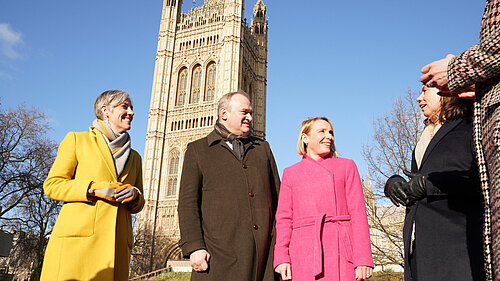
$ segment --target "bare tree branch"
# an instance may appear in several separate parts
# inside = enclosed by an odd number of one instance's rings
[[[3,221],[2,225],[17,229],[16,242],[11,252],[8,265],[10,273],[31,275],[30,280],[38,280],[41,269],[44,253],[48,240],[48,236],[57,216],[62,203],[46,197],[43,190],[43,183],[50,169],[56,154],[56,144],[45,136],[50,129],[48,118],[45,114],[34,109],[27,109],[25,105],[20,105],[15,110],[9,109],[3,110],[0,106],[0,217]]]

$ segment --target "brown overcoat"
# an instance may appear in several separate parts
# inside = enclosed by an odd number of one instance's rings
[[[267,142],[253,137],[244,143],[245,153],[243,160],[239,160],[221,137],[214,130],[206,137],[189,144],[185,155],[180,187],[179,208],[178,206],[181,237],[180,245],[185,258],[198,249],[206,249],[210,254],[209,269],[204,272],[193,272],[191,280],[238,280],[245,281],[276,280],[272,264],[275,236],[274,221],[280,182],[274,158]]]

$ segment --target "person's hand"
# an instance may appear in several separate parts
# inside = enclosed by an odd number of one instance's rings
[[[204,271],[208,269],[208,263],[210,259],[210,255],[205,249],[201,249],[191,253],[190,258],[190,264],[195,271]]]
[[[439,95],[441,96],[445,96],[456,97],[464,99],[474,99],[475,97],[475,84],[464,89],[464,91],[457,93],[448,92],[446,93],[442,92],[438,92]]]
[[[404,170],[403,173],[408,176],[410,180],[407,184],[408,185],[407,192],[406,192],[409,198],[418,200],[425,197],[427,193],[426,190],[426,185],[425,176],[422,175],[417,173],[412,173],[408,171]]]
[[[124,185],[123,184],[119,182],[92,182],[88,190],[88,194],[91,196],[109,201],[114,202],[116,201],[115,196],[115,189],[120,187]]]
[[[114,196],[117,202],[126,203],[132,201],[136,198],[137,198],[139,193],[137,189],[131,185],[129,184],[125,184],[115,189],[115,193]]]
[[[434,87],[438,88],[443,95],[447,95],[450,91],[448,87],[448,76],[447,72],[449,63],[455,56],[449,53],[445,58],[431,63],[423,67],[421,71],[423,74],[420,79],[422,83],[429,87]]]
[[[408,206],[409,201],[408,197],[406,193],[406,189],[407,187],[405,179],[398,175],[392,175],[387,181],[384,188],[384,192],[387,197],[392,201],[395,206],[399,207],[400,205],[404,206]]]
[[[467,99],[474,99],[475,97],[475,91],[463,91],[465,92],[461,92],[456,95],[458,98]]]
[[[371,267],[363,266],[359,266],[355,268],[355,279],[359,281],[360,280],[364,280],[368,279],[372,276],[373,272],[373,270]]]
[[[289,263],[282,263],[275,268],[275,272],[280,274],[283,281],[284,280],[290,280],[292,279],[291,272],[291,267]]]

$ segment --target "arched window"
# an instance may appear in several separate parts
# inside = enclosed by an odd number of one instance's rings
[[[169,171],[169,175],[176,175],[178,174],[179,162],[179,153],[178,151],[174,151],[170,153],[170,162]]]
[[[169,160],[169,174],[168,187],[167,196],[174,196],[176,195],[177,187],[177,182],[179,166],[179,153],[177,150],[173,150],[175,151],[170,152]]]
[[[177,91],[177,98],[176,105],[181,106],[179,105],[184,105],[185,101],[186,94],[187,70],[188,69],[184,68],[180,70],[179,75]]]
[[[198,103],[200,98],[201,72],[201,67],[200,65],[196,65],[193,70],[191,88],[191,98],[190,103]]]
[[[174,196],[176,195],[177,183],[177,178],[170,178],[168,184],[168,192],[167,196]]]
[[[211,62],[207,67],[206,83],[205,92],[205,101],[210,101],[214,100],[215,94],[215,88],[216,70],[216,66],[214,62]]]

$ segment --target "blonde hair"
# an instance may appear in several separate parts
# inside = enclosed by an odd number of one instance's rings
[[[302,122],[302,124],[299,133],[297,145],[297,150],[300,156],[301,155],[305,155],[307,151],[307,145],[303,142],[302,135],[305,134],[309,134],[311,130],[311,128],[314,122],[321,120],[328,122],[329,125],[333,128],[331,121],[327,118],[322,116],[318,117],[313,117],[306,120]],[[333,156],[337,157],[338,155],[337,151],[336,151],[334,143],[333,142],[330,150],[333,155]]]

